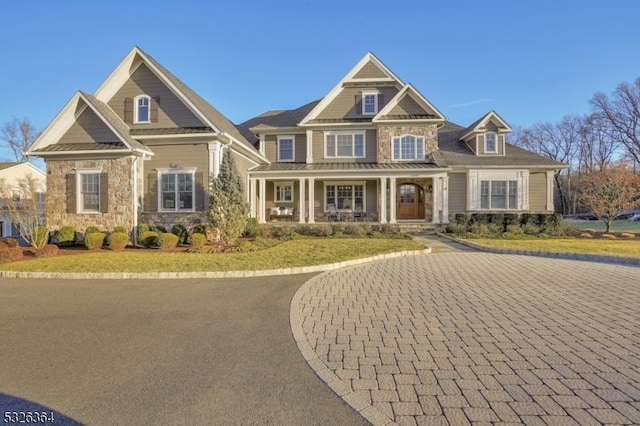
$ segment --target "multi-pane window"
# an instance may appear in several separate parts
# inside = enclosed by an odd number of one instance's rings
[[[497,137],[496,133],[490,132],[489,132],[485,134],[485,152],[488,153],[496,153],[497,151],[497,140],[496,142]]]
[[[294,161],[294,136],[280,136],[277,138],[278,150],[278,161],[283,162],[290,161]]]
[[[193,202],[194,198],[194,173],[164,173],[160,175],[160,209],[163,211],[192,211],[194,206]]]
[[[517,181],[513,180],[509,181],[495,181],[483,180],[481,183],[481,209],[517,209]]]
[[[404,135],[406,136],[393,137],[393,160],[420,160],[424,159],[424,139],[425,138],[411,135]]]
[[[330,204],[341,210],[351,210],[358,209],[362,211],[365,211],[364,196],[364,184],[349,184],[339,185],[327,185],[325,188],[326,201],[327,211]]]
[[[135,123],[146,123],[150,122],[150,97],[143,95],[135,98]]]
[[[365,156],[364,137],[364,133],[325,133],[325,156],[328,158],[362,158]]]
[[[293,185],[290,183],[275,183],[275,202],[293,202]]]
[[[372,115],[378,113],[378,93],[364,93],[362,99],[362,115]]]
[[[89,212],[100,212],[100,198],[99,194],[100,188],[100,173],[82,173],[80,176],[80,203],[82,211]]]

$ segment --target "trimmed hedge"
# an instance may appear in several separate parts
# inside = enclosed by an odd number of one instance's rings
[[[124,232],[114,232],[108,236],[107,241],[107,245],[109,249],[116,250],[122,250],[128,245],[129,241],[129,237],[128,233]]]
[[[57,237],[57,245],[60,247],[71,247],[76,245],[76,237],[75,228],[72,226],[64,226],[59,229]]]
[[[186,243],[186,242],[188,238],[188,232],[185,226],[181,224],[175,224],[171,229],[171,233],[177,236],[178,236],[178,243],[181,244]]]
[[[180,237],[172,233],[160,233],[158,237],[158,244],[161,250],[168,250],[176,247]]]
[[[206,235],[205,235],[201,233],[194,233],[189,237],[190,244],[194,249],[198,249],[206,245],[207,241]]]
[[[105,240],[106,234],[101,232],[92,232],[85,235],[85,239],[84,243],[88,250],[97,250],[101,249],[103,245]]]
[[[158,232],[152,231],[146,231],[140,234],[139,242],[140,240],[140,242],[143,246],[148,248],[153,247],[158,245],[158,239],[159,235]]]

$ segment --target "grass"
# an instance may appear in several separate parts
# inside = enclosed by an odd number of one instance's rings
[[[566,225],[574,227],[581,230],[591,229],[597,232],[604,232],[606,228],[605,223],[601,221],[577,220],[565,220],[564,222]],[[631,222],[624,220],[614,221],[612,227],[612,232],[627,232],[640,233],[640,222]]]
[[[494,248],[524,250],[531,250],[547,252],[591,254],[640,258],[640,241],[636,240],[618,240],[559,238],[528,238],[515,240],[501,239],[480,238],[471,240],[475,243]]]
[[[117,252],[107,251],[74,255],[69,255],[11,263],[0,266],[0,270],[35,272],[167,272],[257,270],[316,265],[367,257],[374,255],[407,250],[423,249],[423,246],[409,239],[319,239],[306,238],[287,241],[260,251],[244,253],[216,253],[212,254],[194,253],[137,252],[130,250]]]

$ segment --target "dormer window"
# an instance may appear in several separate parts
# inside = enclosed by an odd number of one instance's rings
[[[484,152],[487,153],[496,153],[498,152],[497,147],[497,134],[494,132],[487,132],[485,135],[485,139]]]
[[[145,95],[139,95],[134,100],[134,123],[150,123],[150,97]]]
[[[377,114],[378,110],[378,93],[374,92],[364,92],[362,96],[362,115],[373,115]]]

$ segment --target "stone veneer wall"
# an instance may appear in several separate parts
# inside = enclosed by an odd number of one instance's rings
[[[161,225],[165,227],[170,231],[171,227],[177,224],[181,224],[188,228],[196,224],[208,224],[206,212],[180,213],[149,212],[148,212],[140,213],[139,224]]]
[[[392,137],[409,134],[417,136],[424,136],[425,142],[424,153],[427,154],[438,150],[437,128],[437,124],[423,124],[419,125],[380,125],[378,128],[378,163],[387,163],[392,162]]]
[[[76,230],[82,232],[89,226],[97,226],[104,230],[111,230],[117,226],[133,227],[132,157],[123,157],[123,158],[89,160],[48,160],[46,164],[47,170],[47,186],[46,209],[47,222],[50,229],[58,229],[63,226],[74,226]],[[67,198],[66,175],[75,173],[75,169],[98,168],[103,172],[108,174],[108,213],[67,213]]]

